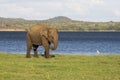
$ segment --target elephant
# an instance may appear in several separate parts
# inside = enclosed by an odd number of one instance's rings
[[[34,51],[34,57],[38,57],[38,54],[37,49],[39,46],[43,46],[45,50],[44,55],[45,58],[50,58],[51,57],[50,54],[49,50],[51,49],[52,50],[56,50],[58,45],[58,30],[55,28],[51,27],[47,25],[42,25],[44,24],[40,25],[42,24],[38,25],[36,25],[29,28],[27,32],[26,39],[27,50],[26,53],[26,58],[30,58],[31,57],[30,54],[31,49],[35,50]]]

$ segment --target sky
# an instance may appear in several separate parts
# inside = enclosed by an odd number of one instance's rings
[[[51,18],[58,16],[65,16],[74,20],[87,21],[101,22],[108,21],[115,21],[119,22],[120,20],[120,0],[0,0],[0,17],[13,18],[23,18],[29,20],[43,20]]]

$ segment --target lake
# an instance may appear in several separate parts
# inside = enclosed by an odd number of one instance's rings
[[[59,32],[59,44],[57,50],[54,51],[50,50],[50,53],[53,54],[91,54],[89,55],[94,54],[98,54],[96,53],[105,54],[120,54],[120,32]],[[3,33],[1,30],[0,35],[0,52],[16,53],[21,54],[25,54],[26,52],[26,32],[7,32],[3,31]],[[38,51],[39,53],[43,53],[44,51],[42,46],[39,46]],[[33,51],[32,52],[33,54]]]

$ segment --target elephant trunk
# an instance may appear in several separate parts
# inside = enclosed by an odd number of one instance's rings
[[[53,44],[54,45],[49,47],[51,48],[49,49],[56,50],[58,45],[58,41],[54,41]]]
[[[56,34],[53,39],[52,42],[53,42],[53,46],[50,46],[50,49],[55,50],[57,49],[58,43],[58,34]]]

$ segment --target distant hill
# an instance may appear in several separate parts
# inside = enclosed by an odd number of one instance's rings
[[[59,16],[45,20],[27,20],[20,18],[8,18],[0,17],[0,29],[5,28],[3,29],[8,28],[23,29],[27,29],[32,26],[38,24],[46,24],[52,26],[50,27],[54,27],[58,29],[59,30],[67,30],[71,31],[73,30],[88,31],[101,31],[108,30],[112,31],[110,30],[115,31],[120,31],[120,22],[112,22],[114,21],[106,22],[91,22],[81,21],[73,20],[67,17],[63,16]]]
[[[62,21],[71,21],[71,19],[67,17],[63,16],[59,16],[52,18],[51,18],[47,20],[54,21],[59,21],[57,22]]]

